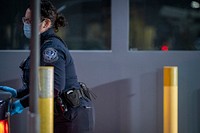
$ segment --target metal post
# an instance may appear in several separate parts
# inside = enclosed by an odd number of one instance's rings
[[[29,118],[29,133],[38,133],[40,132],[39,123],[38,103],[38,86],[39,71],[38,73],[40,58],[40,46],[39,41],[40,43],[39,32],[40,13],[40,0],[31,0],[31,17],[32,21],[31,28],[31,44],[30,62],[31,62],[30,67],[30,87],[29,85],[30,90],[29,109],[29,114],[28,112]]]
[[[164,82],[163,99],[163,133],[178,133],[178,68],[175,66],[165,66],[164,69]]]
[[[53,90],[54,84],[54,67],[50,66],[42,66],[44,67],[40,67],[39,72],[40,78],[39,97],[39,105],[40,123],[40,133],[53,133],[53,125],[54,107],[54,88]]]

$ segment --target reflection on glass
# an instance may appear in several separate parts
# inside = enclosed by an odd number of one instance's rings
[[[66,30],[65,28],[59,33],[58,34],[67,42],[69,49],[94,50],[110,50],[111,48],[111,35],[110,31],[111,31],[110,27],[111,19],[110,21],[111,15],[110,17],[111,9],[111,1],[109,0],[67,0],[69,1],[62,0],[64,1],[59,4],[58,5],[59,9],[58,10],[64,15],[65,15],[68,20],[69,25]]]
[[[111,18],[110,13],[111,15],[111,1],[109,0],[51,0],[55,5],[60,13],[64,15],[67,19],[68,23],[67,27],[61,29],[58,33],[59,36],[64,39],[68,46],[70,50],[110,50],[111,48]],[[29,40],[24,37],[23,31],[22,26],[23,28],[22,20],[21,18],[23,17],[28,4],[28,1],[18,1],[9,0],[5,1],[2,1],[2,4],[0,6],[2,12],[2,18],[0,22],[0,50],[13,49],[29,49]]]
[[[22,23],[22,19],[21,19],[24,14],[26,6],[28,5],[27,1],[19,1],[8,0],[4,1],[0,1],[2,2],[0,5],[1,12],[0,31],[0,49],[27,49],[27,40],[23,36]]]
[[[160,1],[158,0],[154,0],[150,1],[146,0],[138,1],[140,0],[130,0],[130,44],[129,46],[130,50],[160,50],[164,49],[173,50],[200,50],[200,25],[199,2],[195,1],[187,0],[180,0],[176,1],[170,0],[164,0]]]

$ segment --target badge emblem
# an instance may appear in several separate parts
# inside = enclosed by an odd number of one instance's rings
[[[43,56],[44,62],[49,63],[50,63],[54,62],[58,60],[58,53],[56,49],[52,48],[46,48],[43,53]]]

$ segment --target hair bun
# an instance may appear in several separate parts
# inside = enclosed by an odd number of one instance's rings
[[[53,28],[54,26],[56,32],[57,32],[59,27],[64,27],[66,25],[65,21],[65,17],[59,14],[58,13],[55,7],[51,2],[52,1],[46,0],[41,0],[41,19],[48,18],[50,19],[53,25]]]
[[[55,21],[54,26],[55,30],[58,31],[58,28],[61,27],[65,27],[66,25],[65,17],[61,15],[58,15]]]

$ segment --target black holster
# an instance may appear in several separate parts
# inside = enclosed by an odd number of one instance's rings
[[[84,83],[80,82],[79,81],[80,87],[80,89],[71,89],[67,91],[63,92],[60,94],[59,95],[59,96],[55,98],[55,107],[56,107],[55,111],[61,112],[60,111],[63,113],[68,111],[68,108],[75,108],[80,106],[80,99],[81,97],[91,100],[91,98],[89,88],[87,88],[87,87]]]
[[[80,106],[80,96],[78,92],[78,90],[74,89],[67,91],[62,93],[60,96],[60,97],[63,101],[65,103],[69,106],[74,108]]]
[[[80,90],[83,96],[84,97],[85,97],[91,100],[90,92],[89,88],[84,84],[85,83],[79,82],[81,89]]]

